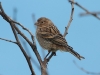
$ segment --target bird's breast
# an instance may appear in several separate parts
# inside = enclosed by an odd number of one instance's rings
[[[43,38],[38,34],[36,34],[36,37],[38,41],[42,48],[47,49],[47,50],[51,48],[52,44],[51,42],[46,40]]]

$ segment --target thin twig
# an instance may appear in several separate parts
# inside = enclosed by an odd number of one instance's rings
[[[68,30],[70,26],[73,19],[74,9],[74,0],[68,0],[71,4],[71,8],[72,8],[71,12],[70,19],[68,23],[67,27],[65,27],[65,31],[63,36],[65,37],[68,33]]]
[[[74,2],[70,0],[70,2],[74,3],[76,5],[82,9],[87,13],[92,13],[89,11],[78,3],[76,2]],[[100,17],[97,16],[97,14],[90,14],[93,16],[100,20]]]
[[[35,44],[34,40],[34,36],[33,35],[30,31],[31,30],[29,30],[23,26],[23,25],[18,22],[12,20],[12,22],[18,24],[20,26],[30,34],[33,42]]]
[[[100,73],[98,73],[90,72],[81,67],[74,61],[73,62],[79,69],[87,74],[96,75],[100,75]]]
[[[16,42],[14,42],[14,41],[2,38],[0,38],[2,40],[9,42],[16,44],[18,43]]]
[[[96,15],[100,15],[100,12],[93,12],[87,13],[88,12],[84,13],[80,13],[80,16],[85,16],[93,14]]]

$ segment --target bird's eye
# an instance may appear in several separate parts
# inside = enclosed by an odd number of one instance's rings
[[[43,24],[45,21],[40,22]]]

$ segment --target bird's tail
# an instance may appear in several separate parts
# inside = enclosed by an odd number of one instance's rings
[[[73,49],[71,46],[67,46],[67,51],[74,55],[76,57],[80,60],[82,59],[80,58],[85,59],[84,57],[79,54],[75,51]]]

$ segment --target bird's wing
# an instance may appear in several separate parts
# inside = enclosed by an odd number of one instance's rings
[[[50,26],[52,27],[47,27],[41,28],[39,33],[40,37],[41,37],[46,40],[51,42],[57,45],[64,46],[68,45],[67,44],[66,40],[65,39],[62,35],[63,34],[60,34],[59,30],[54,26]]]

